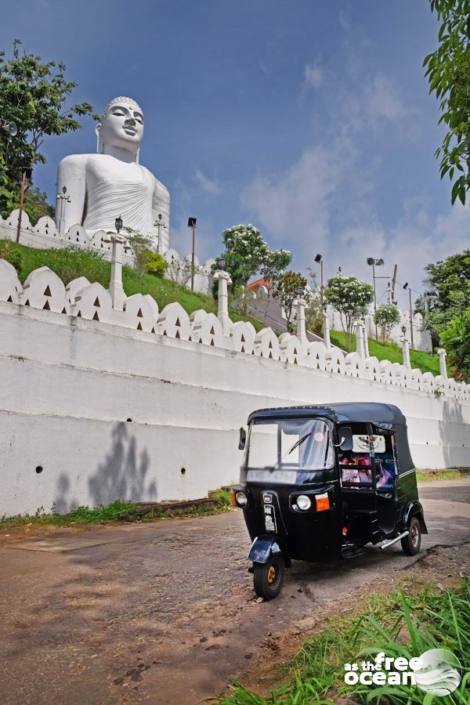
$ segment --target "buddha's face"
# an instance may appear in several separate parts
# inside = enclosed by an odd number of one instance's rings
[[[100,139],[103,144],[122,148],[133,152],[138,149],[143,137],[144,129],[144,116],[140,109],[135,103],[122,101],[122,102],[112,104],[107,110],[101,124],[100,131]]]

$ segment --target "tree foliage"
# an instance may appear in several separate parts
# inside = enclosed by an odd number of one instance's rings
[[[424,62],[429,83],[430,92],[435,94],[439,101],[441,114],[440,120],[447,128],[442,144],[436,151],[436,155],[440,160],[440,170],[441,178],[447,175],[452,183],[451,200],[453,204],[458,198],[464,205],[467,191],[470,187],[470,0],[430,0],[431,8],[436,14],[440,25],[438,39],[439,45],[436,51],[426,56]]]
[[[43,62],[39,56],[20,51],[21,41],[14,40],[11,57],[5,58],[5,52],[0,52],[0,116],[6,124],[15,123],[17,130],[16,135],[10,135],[5,127],[0,128],[0,210],[4,212],[8,201],[18,194],[20,177],[23,171],[31,169],[38,163],[45,163],[45,156],[40,150],[45,136],[62,134],[79,129],[80,125],[77,118],[91,113],[92,107],[87,101],[68,106],[68,98],[77,84],[65,78],[66,67],[63,63],[52,61]]]
[[[286,317],[288,330],[291,331],[292,325],[292,319],[294,311],[294,304],[296,299],[305,297],[307,286],[307,279],[300,273],[292,271],[287,271],[282,274],[275,282],[273,286],[273,296],[277,299],[284,310]]]
[[[382,338],[383,340],[390,335],[390,333],[394,325],[400,321],[400,313],[396,305],[390,304],[379,306],[377,309],[374,316],[374,323],[382,328]]]
[[[470,305],[462,313],[456,314],[451,318],[446,327],[442,330],[440,335],[441,341],[447,352],[448,356],[448,361],[455,371],[455,376],[460,379],[470,383]]]
[[[281,272],[287,267],[291,259],[291,254],[285,250],[272,251],[264,240],[260,231],[252,225],[246,225],[240,224],[227,229],[223,232],[223,238],[225,249],[214,267],[218,269],[221,258],[225,263],[223,268],[231,274],[233,288],[244,286],[253,275],[259,272],[272,280],[280,276]]]
[[[445,347],[449,355],[449,361],[456,369],[457,376],[464,375],[466,379],[470,379],[468,368],[470,364],[468,348],[470,344],[469,338],[468,319],[470,315],[470,249],[461,253],[450,256],[444,260],[429,264],[425,268],[428,276],[425,282],[426,290],[423,296],[417,303],[417,309],[424,314],[426,325],[430,331],[435,345],[439,342]]]
[[[340,314],[342,325],[345,332],[351,335],[354,321],[357,318],[364,316],[367,312],[369,304],[373,301],[373,287],[369,284],[363,282],[352,276],[338,275],[329,279],[324,293],[325,301],[334,307]]]

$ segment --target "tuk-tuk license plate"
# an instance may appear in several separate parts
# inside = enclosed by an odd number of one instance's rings
[[[275,511],[275,507],[271,504],[264,504],[264,512],[265,528],[267,532],[272,532],[277,533],[276,518]]]
[[[280,470],[258,469],[249,469],[247,475],[247,482],[257,482],[273,484],[295,484],[297,477],[297,470]]]

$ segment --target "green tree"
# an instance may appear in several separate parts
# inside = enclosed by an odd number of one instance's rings
[[[427,275],[425,282],[426,289],[423,296],[416,303],[416,309],[423,314],[427,328],[430,330],[434,343],[438,345],[440,332],[445,328],[453,317],[462,313],[470,304],[470,250],[465,250],[464,252],[450,256],[444,260],[428,264],[425,268]]]
[[[77,84],[66,80],[64,64],[53,61],[43,62],[39,56],[20,51],[21,41],[14,40],[11,58],[5,58],[5,52],[0,52],[0,115],[7,124],[16,124],[17,132],[14,136],[9,135],[5,129],[0,129],[0,210],[4,215],[13,198],[18,206],[19,183],[22,172],[31,170],[36,163],[45,163],[45,158],[40,150],[45,136],[62,134],[79,129],[80,124],[76,118],[92,113],[92,106],[86,102],[68,105],[68,98]]]
[[[470,187],[470,7],[470,0],[430,0],[431,9],[436,13],[440,26],[438,37],[439,45],[436,51],[426,56],[424,62],[429,83],[430,92],[435,94],[440,103],[441,121],[447,128],[442,144],[436,151],[436,157],[440,159],[440,170],[441,178],[447,175],[453,184],[451,194],[452,204],[458,198],[464,205],[467,191]]]
[[[378,307],[374,316],[374,323],[382,328],[382,340],[385,341],[385,338],[389,336],[394,325],[400,321],[400,313],[397,307],[393,304],[389,304]]]
[[[470,383],[470,305],[461,313],[454,315],[440,334],[441,341],[448,354],[448,360],[454,369],[454,374],[456,378]]]
[[[468,368],[470,364],[469,349],[470,344],[468,319],[470,314],[470,250],[466,250],[461,253],[450,256],[444,260],[426,265],[427,278],[425,282],[426,288],[424,295],[417,301],[416,309],[423,313],[426,326],[431,333],[434,345],[442,344],[448,352],[450,364],[454,366],[457,376],[469,379]]]
[[[272,281],[280,275],[290,262],[291,258],[291,253],[285,250],[271,250],[264,240],[260,231],[252,225],[246,225],[240,224],[227,229],[223,232],[223,238],[225,249],[213,267],[214,270],[220,267],[220,260],[224,259],[224,269],[230,273],[234,290],[241,286],[245,286],[250,278],[258,272]]]
[[[292,332],[292,319],[295,300],[305,296],[307,285],[307,279],[300,273],[291,271],[287,271],[277,278],[273,286],[273,296],[277,299],[284,310],[286,316],[288,332]]]
[[[331,305],[339,312],[343,329],[348,335],[349,339],[351,339],[353,324],[356,318],[364,316],[367,312],[369,304],[373,301],[373,287],[369,284],[363,282],[352,276],[338,275],[328,280],[324,293],[325,301]]]

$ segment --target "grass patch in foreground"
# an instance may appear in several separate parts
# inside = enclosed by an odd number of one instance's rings
[[[426,482],[436,480],[448,480],[461,479],[470,477],[470,470],[448,469],[450,470],[439,470],[417,471],[416,474],[417,480],[420,482]]]
[[[0,530],[29,525],[40,526],[58,526],[63,527],[88,524],[99,524],[120,521],[150,521],[162,518],[177,517],[187,517],[219,513],[228,509],[230,505],[230,496],[227,490],[221,489],[211,494],[210,498],[211,502],[206,504],[199,504],[197,500],[192,503],[185,503],[189,506],[157,505],[143,505],[117,500],[106,506],[91,507],[79,507],[66,514],[46,513],[39,512],[34,515],[19,515],[11,517],[4,517],[0,519]]]
[[[401,347],[393,343],[387,342],[383,343],[369,337],[368,343],[369,349],[369,354],[376,357],[380,361],[386,359],[394,363],[396,362],[401,364],[403,360]],[[439,375],[439,361],[438,356],[427,352],[415,350],[410,350],[410,354],[411,364],[413,368],[418,368],[425,372],[430,371],[435,375]],[[356,339],[353,334],[349,342],[349,337],[344,331],[331,331],[330,336],[333,344],[349,352],[356,350]]]
[[[470,579],[466,578],[460,590],[434,592],[430,587],[413,596],[400,592],[387,596],[372,596],[360,616],[353,618],[328,618],[323,631],[308,640],[289,668],[290,678],[287,683],[264,698],[240,686],[229,696],[221,699],[219,705],[336,705],[340,702],[374,703],[380,705],[469,705],[468,691],[470,660]],[[372,660],[379,651],[391,657],[403,656],[409,659],[420,655],[432,648],[446,648],[456,655],[462,666],[462,681],[458,689],[449,696],[433,698],[415,686],[347,686],[344,682],[344,664]]]

